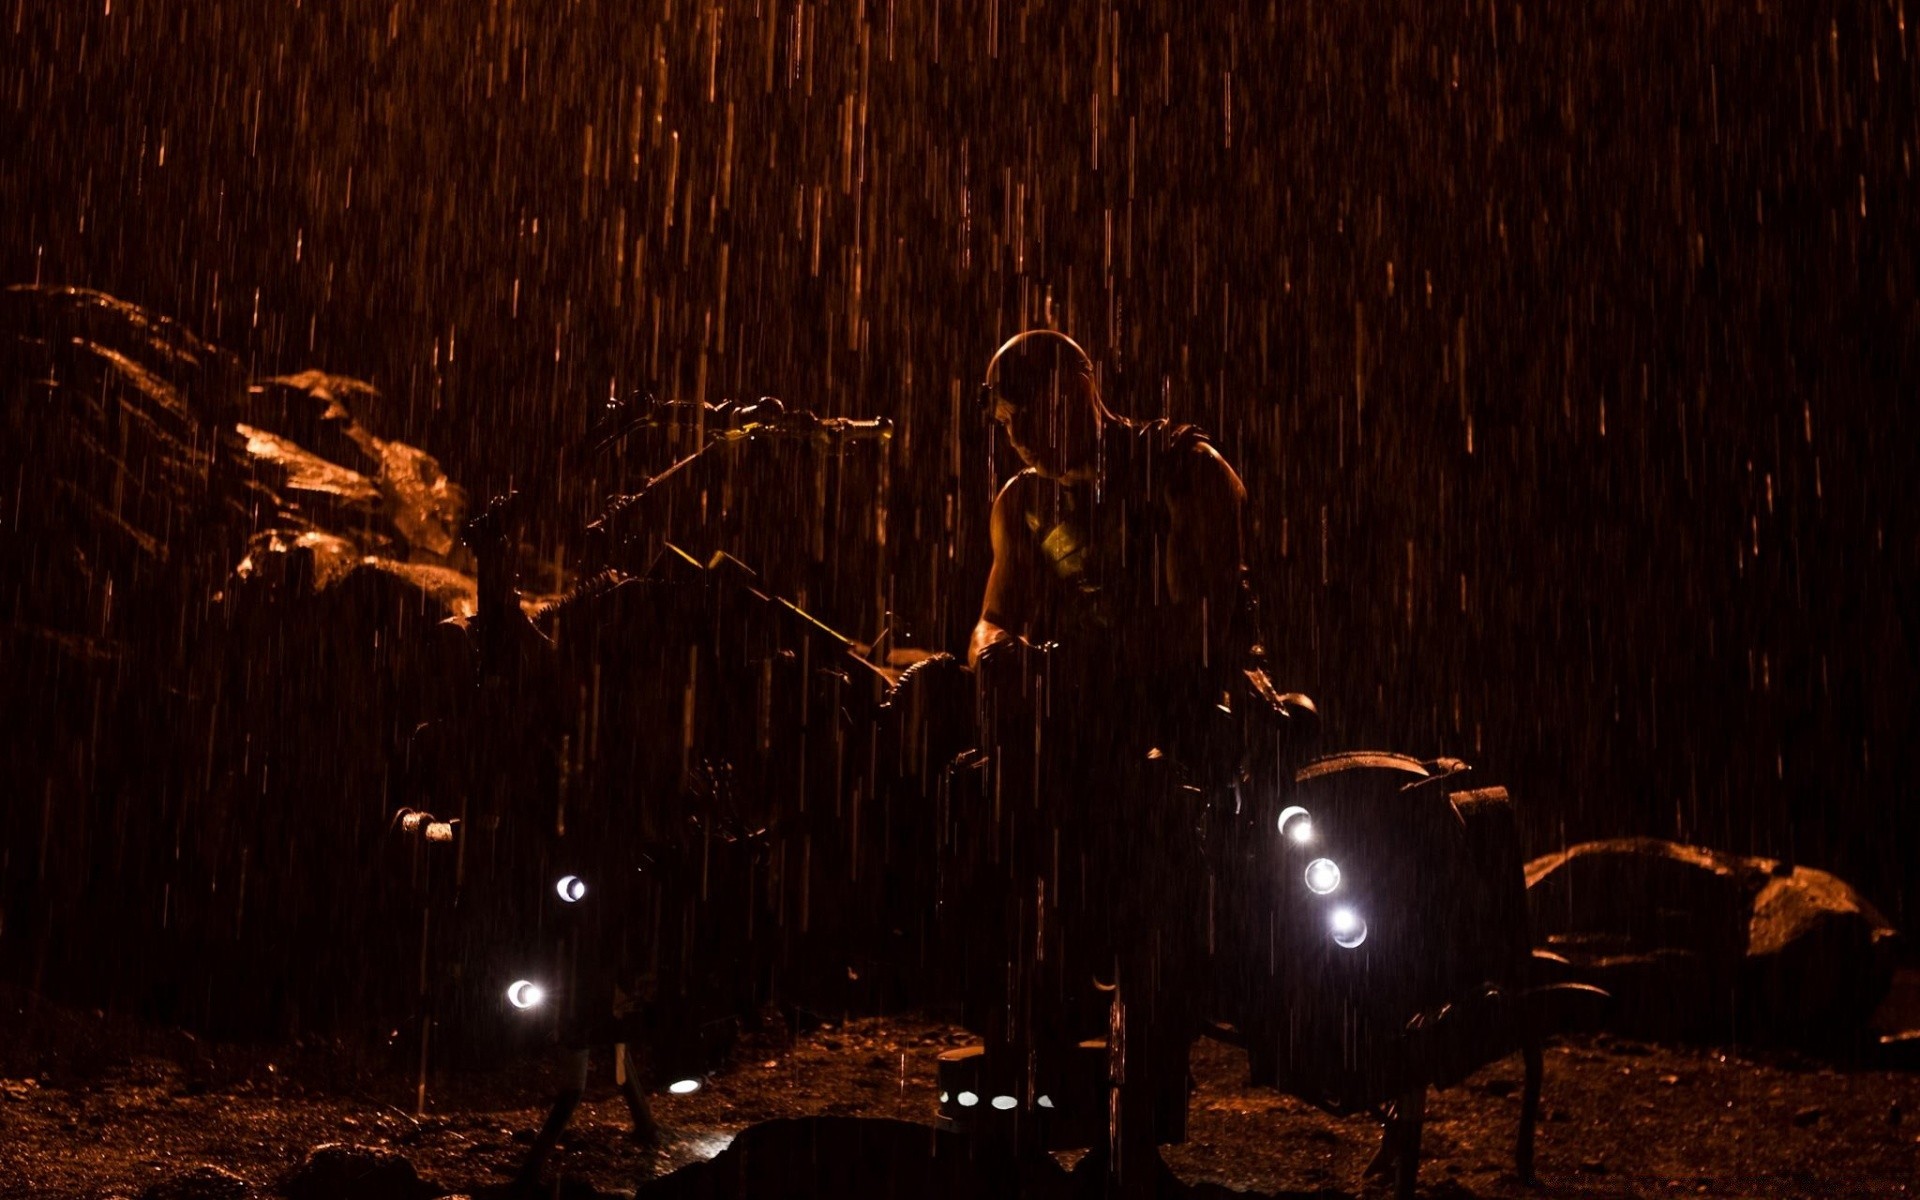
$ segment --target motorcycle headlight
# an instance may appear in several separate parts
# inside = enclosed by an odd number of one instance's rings
[[[1303,806],[1289,806],[1282,811],[1277,821],[1279,832],[1297,844],[1304,845],[1312,841],[1313,831],[1308,812]]]
[[[1365,941],[1367,934],[1367,924],[1352,908],[1342,907],[1334,910],[1329,917],[1329,928],[1335,944],[1346,949],[1355,949]]]
[[[586,893],[586,886],[583,880],[574,875],[565,875],[555,883],[555,892],[563,902],[571,904],[580,901]]]
[[[522,979],[513,982],[507,989],[505,995],[510,1004],[521,1010],[527,1010],[537,1007],[544,1001],[546,994],[544,988],[533,981]]]
[[[1339,887],[1342,878],[1340,868],[1330,859],[1322,857],[1312,860],[1307,866],[1305,872],[1305,883],[1309,890],[1317,895],[1327,895]]]

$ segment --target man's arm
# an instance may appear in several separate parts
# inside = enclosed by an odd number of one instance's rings
[[[1227,462],[1211,445],[1201,444],[1195,451],[1190,487],[1169,499],[1172,521],[1167,554],[1167,582],[1170,598],[1182,611],[1182,624],[1193,630],[1197,640],[1186,648],[1193,657],[1216,663],[1230,648],[1227,643],[1238,600],[1238,591],[1244,560],[1242,518],[1246,497],[1244,485]]]
[[[994,556],[980,614],[969,645],[969,665],[978,668],[981,658],[996,646],[1019,640],[1019,631],[1026,626],[1030,593],[1029,580],[1032,564],[1020,513],[1025,492],[1032,484],[1025,471],[1007,482],[996,497],[990,519],[990,535]]]

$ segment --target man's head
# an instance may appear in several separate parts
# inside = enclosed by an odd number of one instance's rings
[[[1094,469],[1101,425],[1111,417],[1101,400],[1088,356],[1071,338],[1051,330],[1032,330],[1017,335],[1001,346],[988,365],[983,392],[985,406],[1023,461],[1043,475],[1060,481],[1084,475]]]

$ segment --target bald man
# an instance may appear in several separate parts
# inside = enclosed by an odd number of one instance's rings
[[[1000,489],[991,516],[993,564],[968,657],[977,669],[992,670],[993,662],[1047,644],[1109,659],[1115,681],[1169,700],[1163,688],[1176,682],[1183,700],[1218,699],[1201,694],[1231,666],[1236,637],[1249,635],[1241,602],[1244,487],[1232,468],[1198,429],[1161,422],[1137,423],[1117,417],[1103,402],[1088,355],[1064,333],[1035,329],[1008,340],[990,361],[983,396],[988,412],[1026,467]]]
[[[1126,1036],[1108,1041],[1127,1056],[1107,1170],[1137,1195],[1163,1173],[1155,1147],[1184,1137],[1188,1046],[1196,1028],[1201,900],[1192,889],[1204,873],[1195,836],[1194,784],[1237,762],[1227,743],[1213,737],[1253,642],[1242,580],[1242,482],[1204,434],[1192,427],[1124,420],[1105,406],[1088,355],[1063,333],[1036,329],[1007,341],[989,364],[982,401],[1024,466],[997,494],[991,517],[993,563],[969,655],[977,673],[1000,801],[1011,817],[1005,875],[1018,879],[1018,941],[1001,951],[1006,983],[996,977],[983,1022],[993,1087],[1044,1092],[1074,1045],[1124,1010]]]

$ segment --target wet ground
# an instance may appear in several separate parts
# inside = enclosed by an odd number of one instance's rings
[[[0,1046],[0,1196],[68,1200],[131,1197],[202,1164],[221,1167],[270,1195],[316,1143],[347,1142],[401,1153],[430,1186],[422,1194],[485,1195],[499,1190],[524,1152],[554,1072],[547,1066],[432,1076],[423,1115],[415,1116],[415,1080],[378,1052],[326,1047],[209,1047],[178,1033],[65,1009],[10,993]],[[1920,1193],[1920,1073],[1840,1068],[1790,1056],[1646,1045],[1603,1036],[1562,1041],[1551,1048],[1539,1154],[1541,1191],[1530,1192],[1512,1175],[1510,1151],[1519,1104],[1518,1059],[1491,1066],[1431,1103],[1422,1191],[1431,1196],[1896,1196]],[[805,1143],[799,1161],[841,1159],[829,1168],[866,1195],[907,1194],[957,1156],[953,1144],[918,1131],[934,1114],[936,1053],[967,1038],[956,1026],[925,1015],[821,1025],[792,1039],[767,1031],[747,1037],[733,1067],[694,1097],[659,1096],[656,1112],[673,1137],[657,1154],[634,1146],[604,1062],[553,1168],[564,1195],[726,1194],[745,1173],[728,1169],[746,1147]],[[1202,1041],[1196,1051],[1191,1141],[1165,1151],[1175,1175],[1198,1194],[1358,1195],[1377,1134],[1369,1121],[1333,1119],[1288,1097],[1243,1087],[1244,1059],[1232,1048]],[[783,1118],[829,1118],[768,1126],[742,1137],[749,1126]],[[830,1118],[886,1119],[885,1126]]]

